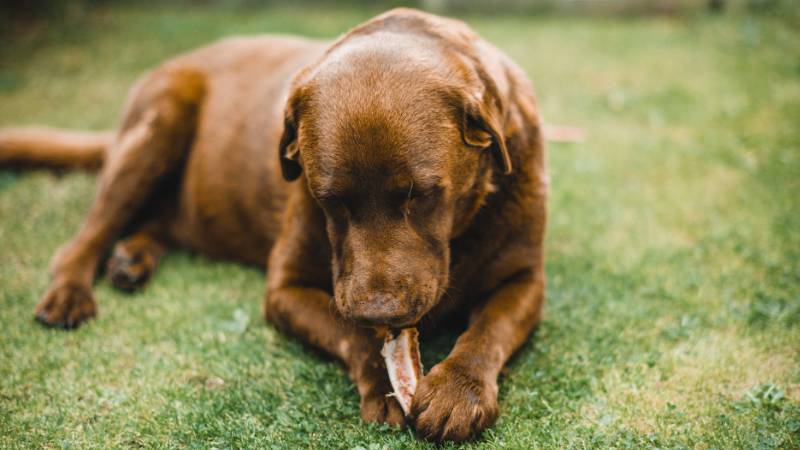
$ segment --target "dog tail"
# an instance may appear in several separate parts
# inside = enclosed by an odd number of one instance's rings
[[[36,128],[0,128],[0,168],[26,169],[31,168],[42,168],[55,170],[78,169],[96,171],[101,168],[105,157],[106,149],[111,143],[115,134],[111,132],[88,132],[34,127]]]
[[[579,127],[555,125],[545,123],[543,129],[543,133],[546,140],[551,142],[572,143],[583,143],[586,139],[586,133],[584,129]]]

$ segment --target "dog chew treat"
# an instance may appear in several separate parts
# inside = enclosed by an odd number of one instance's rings
[[[405,414],[409,414],[413,397],[417,387],[418,382],[422,375],[422,368],[419,349],[418,332],[416,328],[405,328],[394,338],[391,333],[387,333],[381,353],[384,358],[390,381],[394,391],[392,395],[397,399]]]

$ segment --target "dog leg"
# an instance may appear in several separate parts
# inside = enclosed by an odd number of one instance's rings
[[[325,231],[325,220],[322,213],[308,194],[304,182],[293,185],[281,234],[273,248],[268,266],[268,290],[264,304],[264,312],[266,319],[280,329],[340,359],[347,367],[351,378],[357,386],[361,399],[360,405],[362,418],[369,422],[384,422],[396,425],[403,425],[405,420],[403,411],[394,397],[386,397],[392,390],[380,351],[384,341],[372,329],[357,327],[342,320],[336,313],[331,298],[331,265],[330,246]]]
[[[163,242],[158,236],[158,225],[152,222],[127,238],[117,243],[107,263],[107,274],[109,279],[114,286],[121,290],[131,292],[144,287],[153,275],[160,259],[166,251],[166,247]]]
[[[271,289],[267,296],[265,307],[267,320],[286,333],[294,335],[309,344],[338,358],[347,366],[350,377],[356,385],[361,398],[360,405],[362,419],[368,422],[388,423],[394,425],[403,425],[405,421],[403,411],[395,398],[387,396],[392,390],[380,350],[383,340],[377,338],[372,330],[360,328],[346,324],[331,310],[331,293],[315,288],[287,285],[280,288]]]
[[[415,425],[420,435],[429,440],[447,440],[462,441],[475,436],[494,423],[498,415],[497,392],[497,377],[508,359],[539,322],[544,290],[544,276],[541,270],[522,273],[499,288],[483,307],[473,315],[468,328],[459,338],[449,356],[437,365],[420,381],[412,405],[411,416],[415,418]]]
[[[53,278],[49,288],[35,309],[36,318],[45,325],[71,328],[94,316],[97,311],[91,288],[98,263],[113,241],[146,203],[163,177],[179,168],[187,153],[195,130],[197,113],[203,94],[203,83],[200,77],[192,73],[154,73],[138,90],[137,95],[125,116],[122,129],[110,148],[100,176],[97,193],[86,220],[74,238],[57,252],[51,267]]]

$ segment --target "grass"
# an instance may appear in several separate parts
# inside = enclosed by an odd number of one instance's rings
[[[552,122],[583,125],[590,136],[585,144],[549,146],[552,189],[548,249],[548,299],[546,317],[537,335],[510,363],[501,380],[499,423],[468,446],[494,448],[800,448],[800,118],[800,33],[786,20],[732,15],[676,19],[470,18],[469,23],[520,63],[535,82],[545,116]],[[428,448],[411,433],[360,422],[357,393],[339,367],[261,322],[259,307],[265,286],[263,272],[176,251],[166,258],[150,287],[130,296],[113,290],[106,280],[97,284],[100,317],[72,333],[44,329],[32,321],[32,307],[48,283],[47,266],[53,251],[76,230],[92,198],[93,178],[86,174],[0,173],[0,433],[0,447],[93,448],[125,447]],[[22,30],[0,45],[0,125],[41,124],[100,129],[112,127],[128,86],[141,71],[173,54],[233,33],[282,32],[331,37],[372,15],[374,11],[273,9],[128,8],[64,16],[60,22]],[[455,336],[445,335],[422,349],[427,368],[444,355]]]

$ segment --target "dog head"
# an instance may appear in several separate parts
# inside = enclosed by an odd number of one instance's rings
[[[285,129],[280,144],[281,170],[287,181],[305,175],[309,191],[324,212],[333,256],[334,295],[336,307],[342,316],[364,326],[387,325],[397,327],[413,325],[438,302],[448,282],[451,239],[464,232],[492,188],[492,173],[511,173],[511,164],[502,130],[503,106],[496,84],[477,59],[457,46],[469,46],[429,32],[408,33],[409,23],[379,20],[373,26],[355,30],[330,48],[322,59],[296,76],[285,109]],[[416,14],[400,18],[420,27],[430,26]],[[400,26],[402,33],[393,32],[392,26]]]

